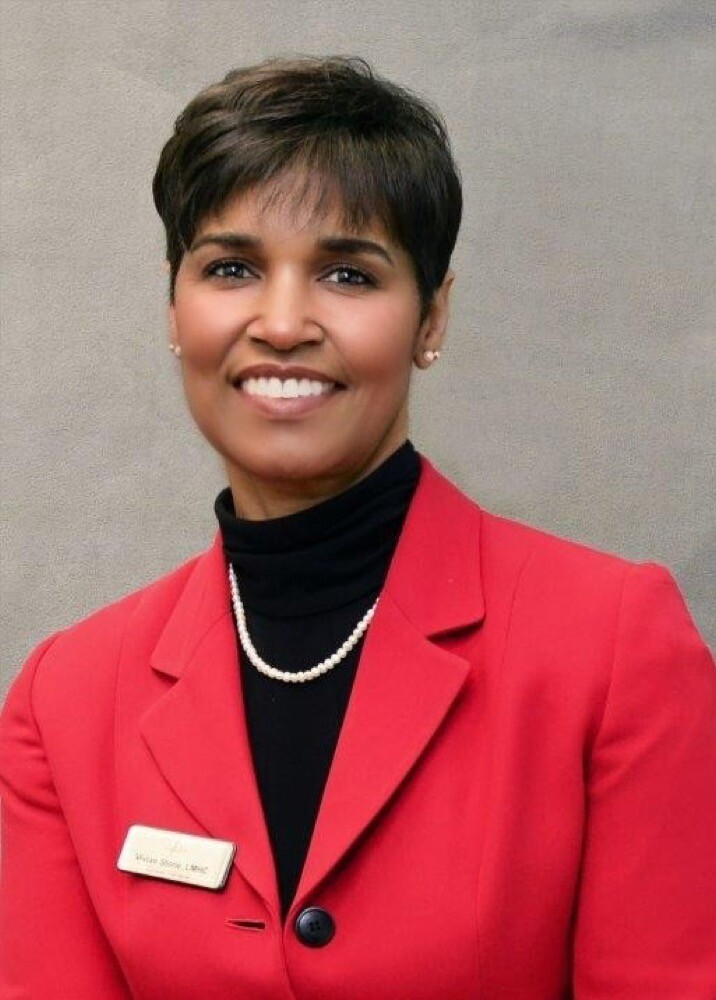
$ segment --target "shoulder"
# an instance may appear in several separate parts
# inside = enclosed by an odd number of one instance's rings
[[[579,540],[563,536],[530,523],[512,518],[480,507],[483,549],[485,558],[496,558],[508,551],[514,551],[529,560],[530,571],[547,574],[553,578],[580,576],[586,576],[605,581],[622,579],[627,572],[641,564],[620,554],[593,546]]]
[[[484,634],[491,633],[491,648],[500,649],[499,662],[514,683],[538,698],[541,691],[554,705],[553,692],[560,692],[556,702],[574,713],[581,704],[592,739],[599,730],[605,740],[632,727],[637,731],[645,718],[655,719],[661,711],[665,728],[678,719],[697,719],[705,731],[704,712],[711,712],[711,727],[716,709],[716,672],[714,659],[669,568],[654,561],[638,562],[484,509],[452,485],[454,510],[475,524],[480,537],[479,554],[485,609]]]
[[[481,509],[483,579],[488,593],[491,581],[501,580],[506,583],[507,566],[513,570],[508,584],[512,605],[512,621],[516,628],[520,622],[526,630],[525,637],[532,641],[539,634],[550,636],[552,642],[563,645],[570,634],[580,643],[598,638],[611,649],[628,607],[641,608],[640,619],[643,625],[649,618],[648,607],[660,606],[664,611],[663,603],[685,605],[677,584],[668,567],[653,561],[639,562],[492,512]]]
[[[668,592],[670,601],[683,605],[683,598],[669,569],[653,560],[639,562],[488,509],[440,471],[426,462],[431,493],[438,499],[434,508],[441,518],[453,524],[461,524],[463,537],[474,532],[479,536],[479,545],[461,548],[461,559],[471,550],[480,561],[479,571],[486,604],[501,608],[513,619],[525,622],[533,631],[556,636],[568,631],[588,630],[593,633],[613,633],[624,606],[630,604],[632,594],[659,602]]]
[[[201,552],[155,580],[104,606],[68,627],[48,636],[31,651],[9,690],[6,707],[22,696],[32,705],[47,698],[67,700],[81,694],[83,703],[89,704],[91,698],[112,683],[112,678],[128,635],[139,630],[149,643],[156,641],[187,583],[207,553]]]
[[[78,622],[56,634],[52,650],[58,655],[68,648],[77,649],[88,646],[97,652],[101,647],[97,644],[101,643],[106,647],[113,647],[121,640],[129,624],[139,617],[156,621],[157,627],[161,628],[195,569],[206,553],[199,553],[177,567],[146,585],[99,609]]]
[[[453,522],[473,523],[480,538],[480,552],[484,570],[489,572],[495,564],[509,562],[523,566],[526,560],[530,561],[533,570],[561,574],[587,573],[608,578],[620,578],[632,568],[640,564],[623,556],[544,529],[539,526],[490,510],[429,462],[423,459],[430,492],[430,498],[440,516]]]

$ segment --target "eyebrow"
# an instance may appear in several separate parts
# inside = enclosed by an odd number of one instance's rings
[[[348,253],[366,253],[375,255],[383,259],[390,265],[395,267],[395,262],[386,249],[380,244],[371,240],[358,237],[338,236],[320,238],[317,244],[320,250]],[[188,252],[193,253],[208,244],[215,244],[229,248],[233,250],[256,249],[261,248],[261,241],[257,237],[247,234],[236,232],[220,232],[206,234],[193,242]]]

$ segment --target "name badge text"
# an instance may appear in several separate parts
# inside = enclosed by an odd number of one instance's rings
[[[182,883],[218,891],[224,887],[236,852],[236,845],[231,842],[136,824],[130,827],[117,862],[117,867],[125,872]]]

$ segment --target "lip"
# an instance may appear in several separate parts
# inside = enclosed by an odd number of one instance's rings
[[[275,419],[283,419],[303,416],[328,405],[346,386],[323,372],[303,366],[264,363],[243,367],[231,380],[233,385],[242,403],[262,416]],[[242,389],[240,383],[247,379],[260,377],[285,379],[292,378],[300,379],[304,378],[332,384],[331,391],[317,396],[290,398],[277,398],[252,395]]]
[[[283,366],[269,363],[264,363],[243,367],[231,380],[234,386],[238,387],[238,383],[249,378],[267,377],[266,378],[276,377],[282,380],[293,378],[299,379],[304,378],[327,383],[332,383],[341,388],[345,387],[343,383],[325,373],[302,366],[292,365]]]
[[[282,419],[298,417],[311,413],[330,404],[337,397],[341,395],[341,388],[335,385],[329,392],[316,396],[289,398],[277,398],[252,395],[239,388],[238,379],[233,388],[242,404],[265,417],[276,419]]]

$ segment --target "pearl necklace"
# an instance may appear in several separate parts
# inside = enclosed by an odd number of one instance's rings
[[[313,680],[328,672],[345,658],[358,642],[366,631],[374,614],[379,599],[376,600],[338,650],[310,669],[297,672],[283,671],[271,666],[262,659],[254,647],[248,632],[244,608],[240,596],[233,565],[229,565],[229,578],[233,609],[242,646],[250,661],[258,671],[270,678],[291,683],[301,683]]]

